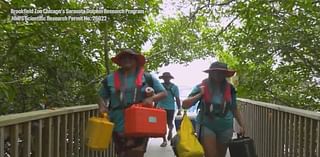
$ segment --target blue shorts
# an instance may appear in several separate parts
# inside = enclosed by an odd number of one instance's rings
[[[208,136],[215,137],[218,143],[225,144],[229,143],[232,138],[233,134],[233,128],[231,128],[221,132],[215,132],[212,130],[202,125],[201,126],[201,134],[200,132],[201,139],[206,137]]]

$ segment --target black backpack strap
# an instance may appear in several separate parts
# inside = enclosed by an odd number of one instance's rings
[[[109,95],[110,93],[110,89],[108,85],[108,80],[106,76],[105,79],[104,78],[101,82],[104,88]],[[108,102],[108,109],[111,110],[111,101],[109,97]],[[104,102],[107,103],[106,101],[108,101],[103,98]]]
[[[200,121],[203,121],[205,116],[211,119],[214,119],[214,117],[215,116],[211,115],[210,110],[210,106],[211,108],[212,104],[207,102],[207,99],[206,101],[205,96],[202,96],[199,101],[199,104],[198,109],[200,109]],[[208,79],[206,79],[202,81],[201,85],[206,86],[208,86]],[[205,90],[205,92],[209,92],[207,91]]]
[[[108,102],[108,108],[111,112],[111,110],[123,109],[125,108],[124,103],[125,102],[121,102],[120,97],[121,92],[120,91],[116,91],[116,96],[118,100],[119,98],[120,102],[121,105],[120,105],[113,107],[111,104],[111,100],[109,97]],[[108,81],[107,77],[101,82],[104,87],[104,89],[105,89],[107,93],[111,94],[110,86],[108,85]],[[104,100],[105,102],[107,101],[105,100]]]
[[[144,76],[146,80],[147,85],[153,88],[153,79],[151,74],[147,72],[144,72]]]
[[[106,78],[101,81],[101,82],[105,89],[109,91],[108,84],[107,76]]]
[[[162,83],[162,84],[167,91],[171,91],[169,92],[174,96],[175,96],[173,90],[172,92],[172,88],[174,84],[170,83],[170,85],[168,86],[164,84],[166,83]]]

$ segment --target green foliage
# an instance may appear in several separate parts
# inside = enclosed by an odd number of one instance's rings
[[[194,22],[190,22],[188,17],[181,16],[179,19],[171,18],[166,19],[163,23],[157,24],[156,28],[153,35],[155,39],[154,40],[153,46],[149,53],[151,53],[151,56],[154,62],[147,64],[153,68],[165,65],[172,63],[184,63],[192,61],[192,60],[206,57],[214,55],[213,50],[221,45],[217,45],[216,42],[212,42],[212,40],[219,40],[212,37],[208,35],[217,31],[208,27],[208,22],[205,17],[197,18]]]
[[[187,62],[194,59],[207,57],[207,55],[214,56],[220,60],[228,63],[230,67],[236,70],[239,77],[238,93],[239,97],[247,98],[269,102],[311,110],[320,110],[319,106],[320,98],[320,83],[315,80],[320,79],[319,45],[320,37],[320,16],[319,11],[320,5],[320,1],[281,1],[277,0],[271,1],[251,0],[247,1],[243,0],[237,1],[233,0],[219,1],[206,1],[202,0],[195,3],[190,14],[173,19],[166,19],[160,26],[159,35],[156,36],[155,45],[152,51],[154,52],[162,50],[168,51],[167,58],[173,57],[167,62],[173,62],[177,60]],[[183,53],[184,57],[178,56]]]
[[[46,108],[76,105],[83,105],[96,102],[97,91],[101,78],[106,75],[106,64],[112,70],[114,68],[108,59],[116,54],[120,48],[135,48],[140,50],[141,46],[147,39],[151,29],[145,17],[158,14],[159,6],[159,2],[154,0],[148,1],[139,0],[133,1],[87,1],[83,2],[77,1],[69,1],[67,2],[47,0],[15,0],[8,2],[0,1],[1,8],[0,15],[1,19],[0,32],[0,114],[16,112],[23,112],[40,109],[43,104]],[[70,22],[66,21],[60,22],[12,22],[10,19],[10,9],[22,9],[20,8],[53,9],[134,9],[141,9],[146,12],[143,14],[109,14],[105,15],[109,19],[105,22]]]
[[[246,9],[243,9],[244,2],[235,3],[232,8],[238,11],[238,15],[242,22],[242,27],[233,29],[226,33],[227,40],[229,47],[229,51],[241,60],[239,65],[239,71],[247,76],[239,79],[243,81],[242,87],[243,93],[239,92],[241,96],[296,107],[313,110],[320,110],[318,106],[320,98],[319,84],[313,80],[320,77],[319,50],[319,21],[319,3],[307,3],[303,1],[276,1],[272,2],[264,1],[251,1],[246,5]],[[251,72],[250,64],[254,65]]]
[[[247,98],[312,110],[319,110],[320,90],[319,80],[320,76],[319,50],[320,34],[320,1],[286,1],[274,0],[270,1],[254,0],[189,1],[191,11],[188,15],[179,13],[177,18],[167,18],[159,22],[155,17],[159,12],[159,1],[154,0],[116,1],[107,0],[85,1],[26,0],[0,1],[0,112],[0,114],[22,112],[39,109],[41,104],[50,107],[56,107],[86,104],[95,102],[99,82],[106,72],[117,68],[110,64],[109,58],[115,55],[120,48],[134,48],[140,51],[143,44],[149,40],[152,44],[152,49],[145,54],[149,61],[146,68],[150,70],[172,63],[186,63],[196,59],[212,56],[228,63],[231,68],[236,70],[239,77],[239,84],[237,88],[239,97]],[[107,22],[11,22],[10,17],[11,8],[18,9],[22,8],[53,9],[143,9],[145,14],[117,14],[107,15]]]

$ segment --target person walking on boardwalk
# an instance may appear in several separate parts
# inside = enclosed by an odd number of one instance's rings
[[[200,141],[203,146],[205,153],[205,157],[225,157],[227,146],[232,137],[233,133],[233,118],[235,117],[240,126],[239,128],[240,134],[244,135],[245,132],[243,120],[239,112],[236,101],[236,90],[231,84],[227,82],[226,78],[234,75],[235,71],[227,69],[227,64],[220,62],[215,62],[210,65],[210,68],[204,71],[209,74],[207,79],[203,80],[200,84],[196,85],[191,92],[188,98],[182,101],[183,108],[189,108],[193,105],[200,101],[200,111],[197,117],[197,121],[200,125],[200,128],[198,134]]]
[[[100,98],[98,103],[99,107],[100,113],[108,112],[109,118],[115,125],[113,132],[113,140],[115,144],[115,148],[117,153],[119,157],[143,157],[147,147],[148,138],[143,137],[141,138],[128,138],[124,136],[124,110],[131,105],[137,103],[142,103],[146,105],[152,104],[166,97],[166,92],[160,81],[144,71],[143,67],[146,61],[144,56],[138,53],[132,49],[124,49],[114,57],[110,59],[121,68],[112,73],[107,76],[102,82],[102,86],[99,92]],[[154,95],[147,97],[145,92],[146,88],[151,86],[154,89],[155,93]]]
[[[167,123],[169,131],[167,137],[163,137],[163,143],[159,146],[163,147],[167,146],[167,140],[171,140],[172,136],[173,122],[174,115],[175,113],[175,104],[177,107],[178,111],[178,115],[181,115],[180,108],[181,110],[181,106],[179,92],[178,86],[171,82],[170,80],[175,78],[168,72],[164,72],[159,78],[164,80],[164,82],[162,84],[165,88],[167,92],[167,96],[166,98],[159,101],[157,105],[157,107],[161,108],[166,110],[167,116]]]

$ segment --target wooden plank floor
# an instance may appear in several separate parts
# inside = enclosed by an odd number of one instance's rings
[[[174,153],[173,152],[172,148],[169,141],[167,146],[165,147],[160,147],[160,145],[162,142],[163,141],[162,138],[151,138],[150,140],[149,138],[148,148],[147,146],[147,151],[144,156],[145,157],[175,157]],[[191,112],[193,113],[188,112],[188,116],[191,116],[195,117],[196,115],[196,113]],[[177,134],[176,133],[175,127],[173,130],[173,135]],[[230,157],[229,152],[228,150],[226,156],[226,157]],[[233,138],[235,138],[235,133],[234,136]]]
[[[167,143],[169,144],[165,147],[160,147],[160,145],[162,142],[162,138],[151,138],[148,145],[146,155],[145,153],[144,157],[175,157],[174,153],[173,152],[171,145],[170,147],[170,142]]]
[[[175,157],[174,152],[173,154],[172,146],[171,148],[170,143],[169,141],[167,147],[160,147],[160,145],[162,142],[162,138],[151,138],[149,141],[149,142],[146,154],[145,153],[144,157]],[[228,151],[226,157],[230,157],[229,154],[229,152]]]

